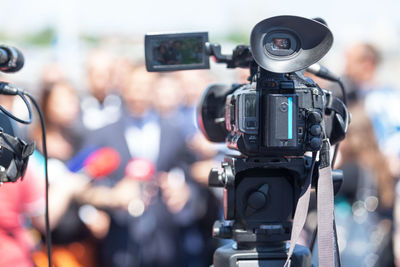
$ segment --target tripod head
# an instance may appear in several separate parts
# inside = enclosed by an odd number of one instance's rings
[[[232,238],[240,244],[246,242],[246,246],[253,244],[255,245],[280,242],[290,239],[291,227],[291,220],[299,197],[301,192],[301,188],[311,167],[311,159],[307,157],[290,158],[278,157],[266,157],[260,158],[254,157],[248,158],[226,158],[222,164],[223,172],[219,174],[217,169],[212,169],[209,176],[209,182],[210,186],[219,187],[224,187],[224,214],[225,220],[234,220],[232,225],[221,224],[221,228],[213,233],[216,237],[227,238]]]
[[[287,242],[290,238],[292,230],[292,221],[299,197],[304,193],[302,189],[308,175],[312,172],[312,184],[316,184],[318,173],[317,168],[312,169],[312,160],[309,156],[302,157],[257,157],[239,158],[235,157],[227,158],[222,163],[222,173],[216,168],[211,169],[209,176],[209,186],[214,187],[224,187],[224,221],[216,221],[213,228],[213,237],[225,239],[232,239],[237,242],[232,246],[228,245],[217,250],[214,259],[214,266],[237,266],[238,262],[249,264],[256,259],[259,264],[263,262],[269,266],[275,262],[271,259],[276,259],[276,266],[283,266],[287,256]],[[296,246],[292,259],[292,266],[310,266],[311,262],[310,251],[306,247]],[[343,179],[342,171],[338,170],[333,172],[334,190],[337,194]]]

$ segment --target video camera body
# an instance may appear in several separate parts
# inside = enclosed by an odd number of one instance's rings
[[[148,34],[144,37],[147,71],[167,71],[209,68],[209,56],[213,56],[218,63],[226,63],[228,68],[250,68],[249,83],[229,85],[215,84],[208,86],[203,95],[199,108],[199,125],[206,138],[213,142],[226,142],[228,147],[240,151],[242,156],[227,157],[222,164],[222,172],[215,168],[210,171],[209,180],[210,187],[224,187],[224,212],[225,222],[217,222],[214,226],[214,236],[222,238],[233,238],[237,244],[233,247],[227,246],[217,250],[214,259],[214,266],[246,266],[250,263],[257,263],[261,266],[284,266],[287,254],[285,241],[289,240],[295,208],[302,193],[308,177],[312,176],[314,181],[318,178],[318,173],[313,170],[315,159],[303,155],[307,152],[323,151],[329,154],[328,139],[333,144],[343,139],[349,122],[343,114],[347,112],[345,105],[328,91],[322,89],[313,81],[303,75],[302,71],[322,58],[329,50],[333,42],[332,33],[325,25],[317,21],[294,16],[278,16],[261,21],[252,30],[249,46],[239,45],[233,51],[232,55],[223,55],[218,44],[208,43],[208,33]],[[310,265],[310,253],[308,249],[296,247],[292,259],[292,266]],[[340,180],[340,174],[333,174],[334,180]],[[323,164],[330,164],[329,160]]]
[[[247,155],[282,156],[301,156],[307,151],[318,151],[322,143],[322,134],[325,94],[318,86],[307,81],[296,74],[289,75],[269,73],[261,69],[259,78],[257,82],[240,87],[226,97],[225,112],[225,119],[226,129],[228,133],[227,138],[228,147],[236,149]],[[262,120],[259,118],[267,118]]]
[[[227,63],[227,68],[250,68],[251,79],[249,84],[232,86],[212,85],[207,88],[200,103],[199,122],[201,130],[210,141],[227,143],[228,147],[238,150],[245,155],[286,156],[301,156],[307,151],[318,151],[322,144],[324,120],[327,105],[331,96],[330,92],[323,90],[310,79],[305,77],[299,72],[320,59],[329,49],[333,41],[332,35],[328,28],[318,22],[298,17],[288,16],[282,16],[262,21],[254,27],[251,37],[251,46],[240,45],[235,48],[232,55],[222,55],[220,45],[209,43],[207,33],[149,34],[145,36],[146,56],[146,65],[149,71],[168,71],[209,68],[208,56],[214,56],[218,63]]]

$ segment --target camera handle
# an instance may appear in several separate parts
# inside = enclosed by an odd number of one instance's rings
[[[214,56],[218,63],[226,63],[228,68],[250,68],[251,64],[255,62],[250,51],[249,46],[245,45],[238,45],[233,51],[232,55],[226,55],[222,54],[221,49],[221,44],[206,42],[206,50],[209,56]]]
[[[214,56],[218,63],[225,63],[229,64],[232,60],[232,55],[223,55],[221,51],[221,45],[216,43],[214,43],[206,42],[206,49],[207,53],[211,56]]]

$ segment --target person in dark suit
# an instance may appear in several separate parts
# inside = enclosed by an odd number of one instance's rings
[[[207,266],[210,262],[204,256],[207,246],[200,229],[197,225],[202,220],[210,224],[217,216],[217,212],[213,215],[209,213],[217,210],[209,210],[207,206],[216,205],[212,199],[204,196],[204,189],[200,187],[188,177],[188,170],[193,158],[186,146],[179,124],[173,117],[161,116],[152,110],[153,81],[157,79],[157,75],[147,73],[143,67],[138,67],[132,73],[128,84],[122,92],[124,104],[123,116],[116,122],[93,132],[88,143],[100,147],[111,147],[118,151],[121,161],[120,166],[105,179],[94,181],[81,200],[107,211],[111,219],[108,233],[102,243],[101,255],[103,266],[187,266],[195,261],[196,266]],[[133,159],[140,159],[156,171],[152,174],[135,180],[138,168],[129,169]]]

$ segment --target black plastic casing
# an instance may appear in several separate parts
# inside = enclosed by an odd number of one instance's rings
[[[225,108],[225,122],[229,133],[226,139],[228,147],[238,150],[242,153],[249,156],[255,155],[260,156],[300,156],[309,151],[318,151],[322,143],[322,128],[324,109],[324,93],[319,87],[302,79],[298,74],[287,74],[267,73],[261,69],[256,84],[246,85],[227,96],[227,102]],[[253,118],[249,119],[243,111],[243,97],[251,93],[256,95],[257,122],[253,124]],[[250,125],[255,127],[245,127]],[[310,130],[314,126],[313,131]]]

